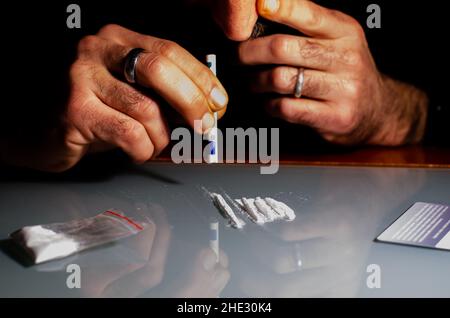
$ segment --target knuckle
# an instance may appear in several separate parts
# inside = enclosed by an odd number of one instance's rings
[[[179,52],[180,46],[174,42],[166,40],[159,40],[154,44],[155,46],[156,52],[158,52],[163,56],[167,57],[168,58],[176,58],[176,57],[178,50]]]
[[[322,138],[331,143],[339,143],[340,137],[339,137],[336,135],[329,133],[325,133],[327,134],[322,134]]]
[[[347,93],[347,95],[351,101],[355,101],[359,100],[360,97],[362,92],[362,84],[358,81],[348,81],[343,85],[345,85],[345,89]]]
[[[124,119],[116,119],[112,124],[112,128],[119,136],[123,138],[130,143],[134,143],[139,141],[144,136],[145,132],[144,128],[131,119]]]
[[[124,107],[129,108],[128,107],[139,112],[143,110],[145,109],[138,109],[145,106],[147,98],[145,96],[135,89],[131,87],[125,87],[120,89],[119,84],[115,84],[115,86],[112,90],[119,100],[121,100],[124,106]]]
[[[67,116],[72,118],[84,113],[85,110],[90,108],[92,101],[86,97],[84,93],[76,87],[71,88],[71,93],[67,104],[66,115]]]
[[[152,77],[157,77],[155,78],[161,77],[164,73],[166,68],[166,64],[163,56],[157,54],[155,55],[149,55],[143,56],[145,57],[141,59],[143,66],[144,71]]]
[[[279,35],[273,37],[270,43],[270,47],[269,48],[272,55],[275,59],[284,59],[285,57],[290,55],[291,40],[287,37],[285,36]]]
[[[350,27],[350,29],[352,33],[357,39],[361,40],[365,40],[366,38],[364,29],[359,22],[355,19],[351,17],[349,17],[349,21],[348,23]]]
[[[154,147],[147,147],[146,149],[133,155],[134,159],[137,163],[144,163],[152,159],[153,155],[155,152],[155,151]]]
[[[107,37],[109,37],[114,35],[123,28],[116,24],[107,24],[100,29],[97,34],[100,36]]]
[[[157,138],[157,140],[155,140],[155,151],[158,155],[161,152],[169,145],[170,141],[169,135],[165,129],[161,129]]]
[[[280,100],[279,101],[277,106],[279,115],[287,121],[292,123],[296,121],[298,115],[294,107],[289,103],[287,99],[284,98]]]
[[[130,152],[128,152],[128,154],[134,162],[134,163],[139,164],[143,164],[152,159],[154,152],[154,148],[152,147],[145,147],[147,148],[139,149],[134,149]]]
[[[341,57],[341,59],[345,65],[352,67],[352,69],[357,71],[361,69],[364,65],[364,61],[362,55],[358,50],[353,49],[349,49],[344,51]]]
[[[159,110],[159,105],[153,100],[142,95],[141,96],[143,97],[141,101],[136,104],[137,108],[136,107],[136,112],[144,115],[146,118],[151,119],[155,119],[160,117],[161,115],[160,108]]]
[[[280,67],[275,69],[272,73],[270,77],[270,84],[277,90],[289,90],[293,85],[294,87],[297,76],[297,72],[293,72],[288,69],[283,67]]]
[[[312,126],[316,118],[315,112],[313,109],[311,104],[307,102],[303,102],[299,108],[296,103],[287,98],[282,98],[284,99],[279,100],[278,108],[277,112],[278,116],[290,123],[297,124],[301,124],[309,126]]]
[[[93,51],[98,47],[100,40],[101,39],[97,36],[93,35],[89,35],[84,37],[79,41],[77,49],[78,54],[81,55],[88,54]]]
[[[359,123],[359,119],[357,113],[352,107],[348,107],[347,109],[341,112],[340,119],[340,133],[348,134],[353,132],[357,128]]]
[[[83,131],[86,127],[86,123],[91,121],[94,117],[95,119],[94,111],[96,107],[94,100],[86,97],[86,95],[81,92],[72,92],[66,107],[63,117],[64,124],[70,127],[76,127]]]
[[[315,29],[320,28],[323,22],[324,12],[323,14],[322,10],[310,8],[309,10],[305,10],[304,23],[310,27]],[[309,4],[307,1],[306,4],[307,2],[309,6]]]
[[[353,17],[338,10],[332,9],[326,9],[329,15],[333,16],[335,20],[339,21],[342,25],[346,25],[352,27],[359,26],[361,30],[362,29],[360,26],[359,22],[354,18]]]
[[[196,92],[195,94],[194,92],[187,104],[187,110],[190,111],[194,110],[198,110],[202,109],[202,106],[200,105],[207,105],[207,101],[205,101],[205,99],[204,95],[199,92]]]
[[[234,41],[238,41],[239,42],[244,41],[250,38],[252,34],[251,31],[253,30],[249,29],[244,29],[236,24],[234,23],[227,23],[223,26],[224,32],[226,37]]]
[[[86,69],[87,65],[79,60],[77,60],[70,66],[69,71],[69,78],[72,80],[79,78],[81,75],[85,74]]]

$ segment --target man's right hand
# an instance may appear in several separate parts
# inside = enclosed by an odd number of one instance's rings
[[[122,65],[127,54],[134,48],[141,48],[145,50],[140,56],[137,63],[136,74],[138,86],[150,89],[171,105],[187,122],[199,132],[209,129],[213,124],[212,112],[219,112],[220,118],[225,112],[228,101],[227,93],[219,81],[207,67],[178,45],[172,42],[137,33],[116,25],[109,25],[102,28],[97,35],[84,37],[78,45],[78,55],[70,70],[70,96],[68,101],[63,124],[63,140],[54,151],[50,151],[48,157],[38,169],[54,171],[64,171],[75,165],[87,152],[107,150],[113,148],[120,148],[138,163],[143,163],[158,155],[168,144],[170,140],[169,131],[162,113],[160,104],[154,99],[122,80]],[[194,127],[195,120],[202,120],[202,127]]]

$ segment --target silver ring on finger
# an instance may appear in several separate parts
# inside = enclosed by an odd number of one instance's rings
[[[294,96],[297,98],[301,98],[302,96],[303,89],[305,80],[305,74],[304,76],[305,69],[303,68],[299,68],[299,70],[295,87],[294,92]]]

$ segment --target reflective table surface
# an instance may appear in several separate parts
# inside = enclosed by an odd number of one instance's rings
[[[415,202],[450,203],[450,169],[315,167],[282,165],[277,175],[261,175],[259,167],[251,165],[177,165],[166,163],[153,163],[140,167],[128,165],[104,174],[101,167],[75,177],[8,177],[0,182],[0,297],[397,297],[450,297],[450,252],[374,242],[376,237]],[[7,235],[23,226],[67,221],[92,216],[112,208],[120,210],[130,215],[144,215],[153,225],[135,236],[74,255],[64,259],[29,267],[15,257]],[[234,198],[268,196],[284,201],[296,211],[297,217],[294,222],[278,222],[261,227],[248,221],[243,231],[228,226],[205,193],[204,188],[213,191],[224,191]],[[78,264],[81,270],[81,289],[67,287],[69,264]],[[219,263],[210,245],[210,222],[219,220]],[[373,266],[379,269],[380,288],[371,288]]]

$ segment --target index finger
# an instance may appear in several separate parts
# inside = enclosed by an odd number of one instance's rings
[[[137,83],[144,87],[150,88],[166,101],[183,116],[190,126],[197,130],[197,132],[202,133],[213,126],[214,120],[211,111],[217,111],[220,118],[225,113],[227,98],[221,98],[217,91],[217,87],[210,84],[212,88],[208,95],[205,94],[205,86],[201,87],[188,76],[178,65],[161,53],[154,52],[146,50],[139,55],[136,65],[136,77]],[[96,58],[100,58],[108,70],[120,73],[125,58],[132,48],[137,46],[127,46],[106,40],[96,41]],[[225,101],[224,107],[218,111],[217,100]],[[205,71],[202,73],[210,73],[213,78],[213,73],[205,66]],[[197,127],[196,121],[201,121],[201,127]],[[211,105],[216,105],[215,110]]]
[[[287,25],[305,34],[310,36],[330,39],[339,38],[352,33],[354,30],[354,20],[350,17],[340,12],[323,7],[316,4],[311,1],[305,0],[257,0],[257,8],[260,15],[269,20]]]
[[[223,111],[228,102],[228,96],[224,87],[215,75],[210,71],[206,65],[199,61],[185,49],[173,42],[138,33],[127,29],[117,25],[109,25],[106,29],[100,32],[100,36],[114,40],[127,47],[140,47],[148,52],[160,55],[167,59],[175,65],[193,81],[204,94],[209,102],[209,106],[212,111]]]

